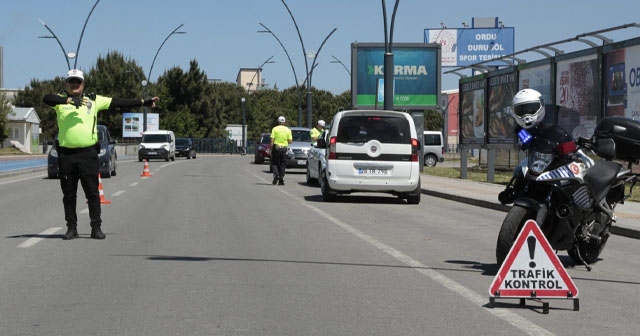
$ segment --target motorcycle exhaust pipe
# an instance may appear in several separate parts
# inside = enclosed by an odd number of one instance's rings
[[[572,212],[571,208],[567,205],[566,204],[558,207],[556,211],[556,216],[560,219],[564,219],[568,217],[572,216]]]

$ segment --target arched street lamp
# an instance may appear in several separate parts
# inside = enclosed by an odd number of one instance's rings
[[[256,70],[251,80],[248,84],[249,90],[247,91],[251,91],[251,86],[253,86],[254,82],[255,79],[259,72],[260,74],[265,64],[270,63],[275,63],[275,61],[270,60],[275,56],[271,56],[260,65]],[[260,87],[261,75],[258,79],[258,83],[256,84],[256,88],[254,91],[258,89]]]
[[[347,72],[350,78],[351,76],[351,71],[346,67],[344,63],[337,58],[337,57],[332,55],[333,61],[330,62],[333,63],[338,63],[342,65],[342,66]]]
[[[63,54],[64,54],[65,60],[68,66],[68,70],[71,70],[71,66],[69,60],[70,59],[75,59],[73,69],[77,68],[77,61],[81,43],[88,21],[91,15],[98,4],[101,0],[97,0],[94,4],[86,18],[79,38],[77,47],[75,52],[66,52],[61,42],[57,36],[48,26],[43,20],[39,19],[41,23],[51,34],[51,36],[39,36],[39,38],[54,38],[57,42],[62,50]]]
[[[144,89],[143,92],[143,99],[146,95],[146,91],[148,82],[151,78],[151,75],[155,62],[160,51],[169,38],[174,35],[179,34],[186,34],[186,32],[178,31],[184,24],[180,24],[179,26],[175,28],[172,32],[168,34],[157,50],[154,57],[150,67],[146,81],[144,80],[142,81],[142,85]],[[143,131],[147,131],[147,109],[145,106],[143,109]]]
[[[302,48],[303,56],[305,60],[305,65],[307,77],[307,123],[308,127],[312,127],[312,98],[311,85],[312,73],[310,72],[309,65],[307,61],[307,52],[299,29],[296,21],[291,11],[285,1],[281,0],[283,4],[286,8],[293,22],[297,32]],[[314,56],[311,64],[311,68],[313,68],[315,64],[318,55],[323,46],[328,39],[338,28],[334,28],[325,38],[322,42],[320,46]]]
[[[302,124],[302,109],[301,104],[302,98],[297,77],[296,71],[289,54],[287,50],[281,41],[276,34],[263,24],[259,23],[265,30],[257,31],[259,33],[268,33],[272,35],[277,41],[283,49],[288,59],[291,66],[294,77],[296,87],[296,91],[298,96],[298,125],[301,126]]]
[[[392,50],[393,44],[393,33],[396,13],[398,8],[399,0],[396,0],[391,20],[389,32],[387,32],[387,20],[385,0],[382,0],[382,5],[384,24],[385,47],[384,62],[384,110],[393,110],[393,102],[394,96],[393,87],[394,89],[393,80],[394,82],[393,73],[393,54]]]

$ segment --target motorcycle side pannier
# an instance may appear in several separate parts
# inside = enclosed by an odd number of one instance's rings
[[[635,120],[623,117],[608,117],[601,120],[596,127],[594,134],[596,140],[602,138],[609,138],[613,139],[616,145],[616,159],[631,162],[637,162],[640,158],[640,121]]]

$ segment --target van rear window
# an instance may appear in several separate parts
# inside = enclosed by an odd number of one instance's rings
[[[374,139],[384,143],[411,144],[410,124],[405,118],[384,116],[347,116],[340,119],[337,135],[337,141],[344,143],[363,143]]]
[[[437,134],[425,134],[424,137],[424,145],[427,146],[440,146],[442,145],[441,141],[441,137]]]

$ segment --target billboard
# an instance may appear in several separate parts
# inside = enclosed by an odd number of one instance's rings
[[[501,145],[508,144],[513,145],[515,142],[515,136],[514,131],[516,124],[511,111],[511,103],[517,88],[516,73],[510,68],[507,73],[501,74],[494,76],[488,77],[488,94],[487,143],[490,144]]]
[[[504,27],[500,28],[473,28],[451,29],[441,28],[424,30],[424,43],[436,43],[442,45],[442,67],[456,67],[469,66],[481,62],[490,61],[482,64],[488,66],[505,66],[504,61],[491,61],[493,59],[503,57],[514,53],[515,33],[513,27]]]
[[[600,81],[598,55],[595,52],[584,56],[574,53],[575,56],[566,55],[568,59],[562,59],[558,58],[556,66],[556,103],[558,110],[557,125],[564,129],[576,139],[580,136],[589,138],[593,135],[599,114],[598,96],[600,95]]]
[[[460,140],[460,144],[484,144],[485,136],[485,85],[486,81],[483,75],[461,79],[460,91],[460,116],[459,120]]]
[[[552,99],[552,66],[549,58],[538,62],[528,63],[518,66],[519,70],[518,75],[518,90],[527,89],[533,89],[541,93],[543,100],[545,103],[545,123],[551,124],[555,124],[555,110]]]
[[[394,43],[392,48],[394,69],[393,73],[394,81],[394,109],[414,109],[435,108],[438,104],[438,98],[440,91],[440,46],[433,44],[411,43]],[[383,102],[384,92],[384,60],[385,48],[383,43],[352,43],[352,69],[356,69],[352,75],[352,105],[356,108],[375,108]]]
[[[605,113],[605,117],[614,116],[622,116],[634,119],[640,119],[640,44],[640,39],[630,41],[636,45],[613,50],[604,54],[604,62],[603,71],[605,76],[604,81],[605,101],[604,99]]]
[[[144,126],[143,128],[144,113],[123,112],[123,126],[122,128],[123,132],[122,137],[141,137],[143,132]],[[147,131],[155,131],[159,130],[159,113],[147,113]]]

